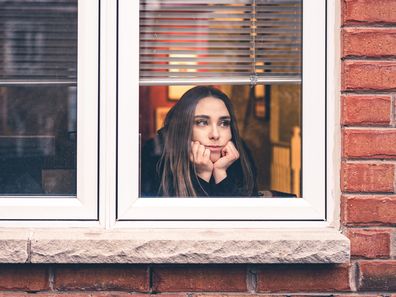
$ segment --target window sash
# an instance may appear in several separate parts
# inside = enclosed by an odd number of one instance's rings
[[[43,197],[35,196],[0,196],[0,220],[96,220],[98,211],[98,193],[97,189],[98,163],[98,74],[99,30],[98,26],[99,20],[99,2],[95,0],[78,1],[78,38],[77,101],[77,183],[77,196],[47,196]],[[21,84],[26,81],[15,81],[13,82],[4,82],[4,84]],[[36,80],[32,84],[40,84]],[[57,80],[51,83],[58,84]]]
[[[242,198],[224,199],[214,198],[202,199],[188,198],[184,199],[164,198],[138,198],[139,177],[139,131],[138,126],[139,110],[138,106],[139,86],[139,45],[135,42],[140,30],[137,23],[138,15],[138,4],[133,1],[119,0],[119,9],[118,55],[120,63],[118,65],[118,98],[117,187],[118,198],[117,203],[117,219],[121,221],[135,221],[141,225],[143,220],[153,221],[158,220],[207,220],[211,221],[222,220],[261,220],[326,221],[329,209],[326,197],[326,95],[325,91],[326,77],[326,0],[304,0],[303,19],[303,68],[302,89],[303,99],[302,103],[303,117],[302,123],[303,139],[303,199],[290,199],[278,198],[266,199]]]

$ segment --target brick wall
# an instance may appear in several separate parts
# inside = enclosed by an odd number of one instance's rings
[[[350,264],[336,265],[195,265],[186,266],[180,265],[147,266],[141,265],[0,265],[0,296],[40,296],[132,296],[141,297],[153,293],[166,297],[222,297],[227,295],[241,297],[274,295],[279,296],[309,295],[334,296],[387,296],[396,297],[396,107],[396,0],[342,0],[342,92],[341,99],[342,155],[341,177],[342,199],[341,211],[342,228],[351,241],[352,258]]]
[[[396,105],[396,0],[343,0],[342,11],[342,94],[341,98],[342,150],[341,182],[342,198],[341,212],[343,229],[351,241],[351,252],[352,256],[350,276],[352,288],[358,292],[374,292],[374,295],[384,295],[396,290],[396,247],[395,243],[396,233],[396,117],[395,113]]]

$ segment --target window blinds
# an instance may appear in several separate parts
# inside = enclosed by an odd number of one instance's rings
[[[291,82],[301,82],[301,21],[302,0],[145,0],[140,0],[140,85],[222,83],[241,84],[261,82],[268,83]]]
[[[1,84],[18,83],[62,82],[75,85],[77,78],[77,0],[0,0],[0,80]]]

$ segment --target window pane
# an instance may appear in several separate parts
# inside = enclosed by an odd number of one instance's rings
[[[35,86],[25,86],[23,87],[4,87],[0,89],[0,193],[5,194],[76,194],[76,87]]]
[[[141,196],[155,196],[155,188],[147,191],[153,176],[157,178],[153,183],[162,187],[196,189],[205,197],[206,188],[201,191],[202,185],[216,194],[217,185],[215,172],[217,165],[214,156],[219,149],[222,158],[227,155],[226,142],[215,142],[211,139],[202,139],[200,149],[207,154],[205,149],[210,150],[210,156],[213,164],[205,163],[208,168],[213,168],[209,186],[202,181],[199,162],[185,166],[193,147],[183,150],[179,146],[186,148],[190,145],[185,140],[199,141],[195,135],[196,123],[188,104],[193,105],[196,111],[203,100],[198,91],[194,93],[195,99],[181,102],[191,102],[176,105],[183,93],[194,86],[210,85],[224,92],[229,99],[221,99],[230,113],[232,142],[240,154],[239,159],[227,168],[227,177],[231,177],[234,164],[239,164],[238,171],[227,187],[237,183],[243,187],[252,180],[251,170],[257,179],[257,191],[242,191],[240,196],[294,196],[301,197],[301,138],[302,0],[216,0],[212,1],[192,0],[140,0],[140,126],[142,150],[141,175]],[[174,105],[178,106],[167,119],[173,122],[161,129],[167,113]],[[207,109],[206,119],[216,107],[214,101]],[[206,120],[198,124],[209,128],[217,126]],[[235,108],[235,119],[228,106],[229,100]],[[169,135],[180,133],[180,139]],[[196,196],[193,190],[185,196]],[[235,132],[234,121],[240,130]],[[187,168],[193,167],[191,175]],[[239,196],[230,192],[228,196]],[[205,89],[206,94],[213,92]],[[178,132],[172,131],[178,126]],[[222,98],[217,93],[215,98]],[[186,120],[186,113],[191,118]],[[191,130],[189,135],[185,130]]]
[[[181,80],[188,81],[192,84],[199,84],[203,81],[209,84],[220,77],[227,83],[237,80],[250,83],[251,76],[258,80],[276,79],[289,81],[299,79],[301,75],[301,20],[302,0],[268,0],[264,1],[256,0],[231,0],[227,1],[219,0],[208,1],[196,0],[140,0],[140,82],[144,85],[176,83]]]
[[[40,0],[36,1],[20,0],[0,0],[0,165],[0,195],[76,195],[76,153],[77,119],[77,0]]]
[[[76,80],[77,72],[77,0],[40,0],[36,1],[20,0],[0,0],[0,80],[22,80],[27,81],[44,79],[53,81],[62,80]]]
[[[258,195],[265,197],[301,196],[301,84],[291,84],[279,85],[258,85],[254,87],[239,85],[220,85],[214,86],[228,96],[233,106],[240,135],[252,165],[255,169],[255,176],[257,183]],[[158,132],[164,125],[164,120],[168,112],[178,101],[185,91],[189,90],[192,86],[145,86],[140,88],[140,121],[139,126],[140,130],[142,151],[141,186],[141,193],[143,197],[156,195],[152,186],[158,187],[159,180],[155,180],[158,161],[160,160],[163,148]],[[180,139],[181,144],[184,139]]]

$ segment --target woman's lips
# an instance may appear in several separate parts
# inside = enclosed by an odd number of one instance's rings
[[[206,148],[207,148],[212,152],[221,152],[221,151],[223,147],[224,146],[206,146]]]

